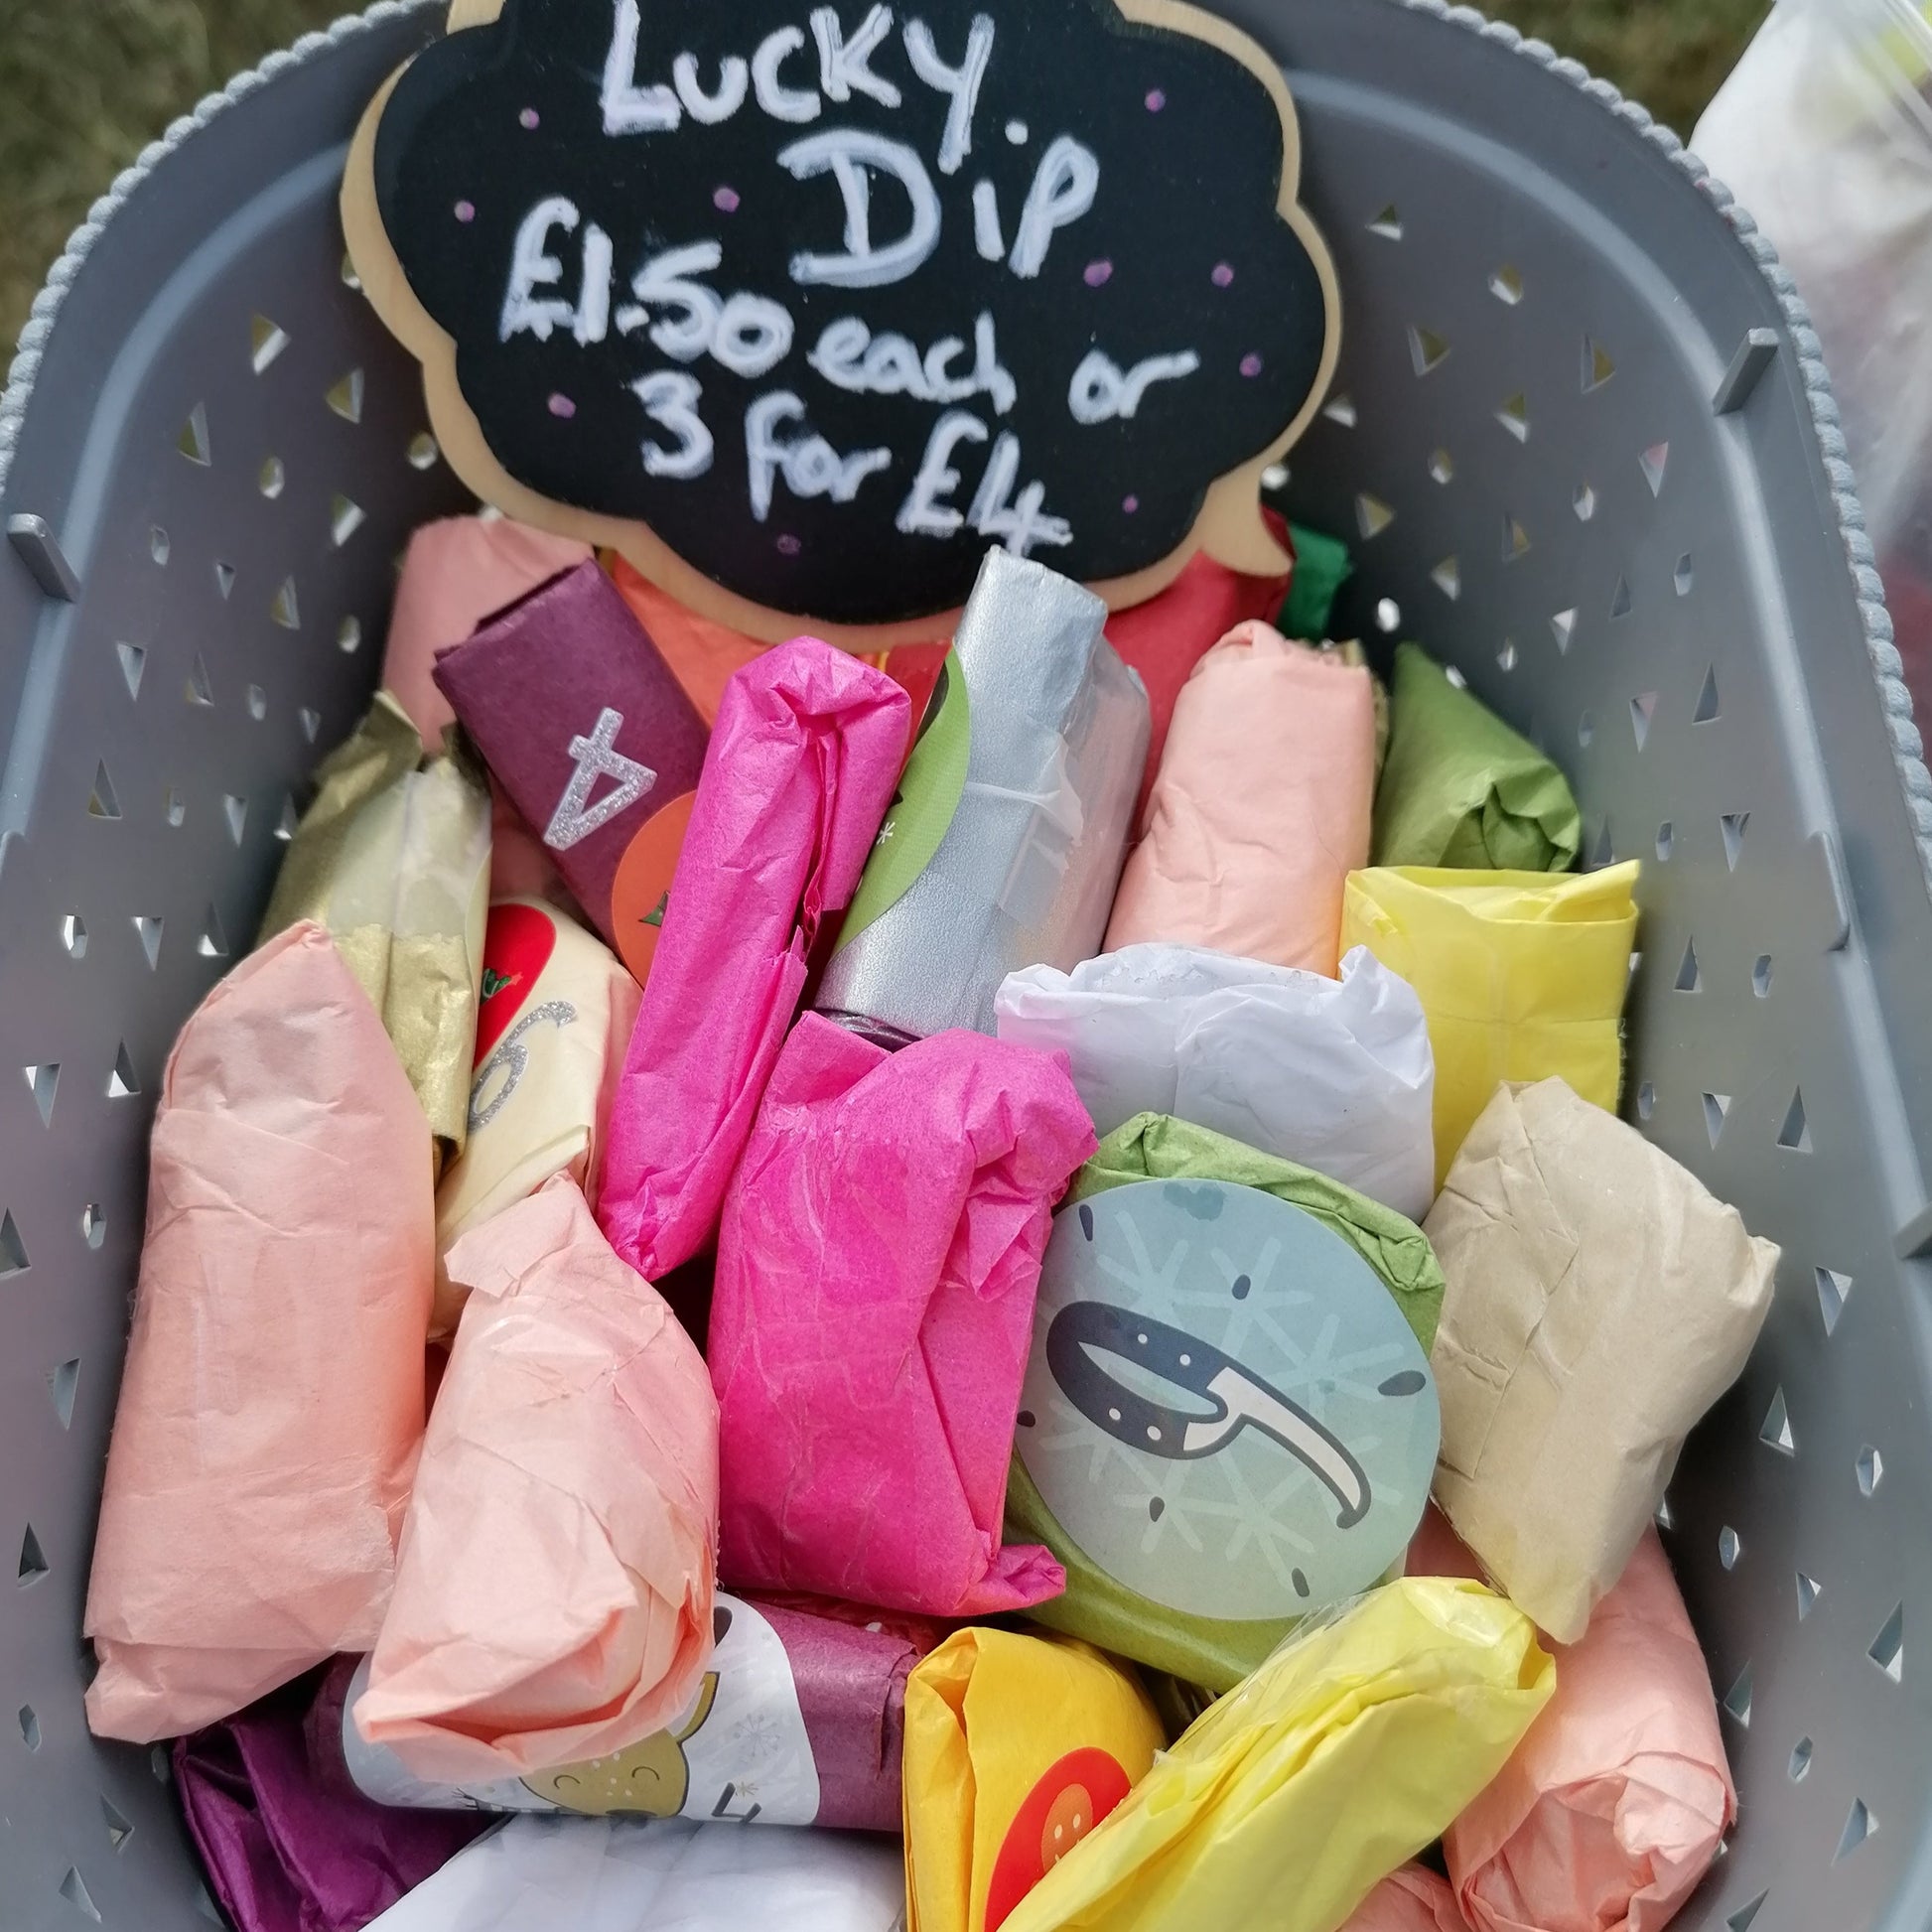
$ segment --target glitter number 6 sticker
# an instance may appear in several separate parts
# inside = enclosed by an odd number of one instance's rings
[[[523,1043],[524,1035],[540,1024],[550,1024],[561,1030],[575,1024],[580,1014],[570,1001],[558,1000],[541,1004],[520,1018],[476,1073],[470,1098],[469,1131],[476,1134],[485,1127],[513,1097],[527,1070],[528,1050]],[[485,1090],[499,1075],[503,1077],[500,1089],[485,1099]]]

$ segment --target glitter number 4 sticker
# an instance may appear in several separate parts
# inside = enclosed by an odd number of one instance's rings
[[[656,781],[655,770],[616,751],[616,739],[623,724],[622,714],[609,706],[602,710],[592,734],[572,738],[568,751],[576,766],[543,834],[544,844],[556,852],[566,851],[600,829],[646,794]],[[614,788],[592,804],[591,793],[602,775],[616,780]]]

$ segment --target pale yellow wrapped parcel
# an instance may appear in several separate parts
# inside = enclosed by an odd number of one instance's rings
[[[1557,1642],[1582,1638],[1594,1605],[1616,1583],[1662,1498],[1687,1433],[1740,1373],[1770,1307],[1779,1248],[1748,1233],[1735,1209],[1716,1199],[1691,1173],[1557,1078],[1499,1088],[1470,1131],[1424,1225],[1448,1283],[1432,1358],[1444,1423],[1434,1496],[1494,1582]]]

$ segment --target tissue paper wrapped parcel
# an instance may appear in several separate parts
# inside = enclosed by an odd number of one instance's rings
[[[903,1932],[903,1882],[898,1848],[889,1841],[821,1832],[717,1832],[684,1821],[524,1816],[467,1849],[371,1924],[368,1932],[739,1932],[766,1926],[789,1932]]]
[[[676,870],[663,931],[607,1125],[607,1163],[597,1201],[600,1221],[618,1253],[653,1282],[706,1249],[716,1232],[719,1211],[804,988],[822,922],[853,898],[902,759],[910,708],[904,693],[882,672],[820,641],[802,636],[775,647],[734,674],[726,687]]]
[[[707,751],[708,729],[655,647],[597,564],[587,560],[498,612],[463,642],[438,654],[433,676],[519,814],[536,833],[587,916],[640,981],[648,976],[661,910]]]
[[[995,548],[987,555],[898,788],[815,997],[816,1010],[891,1047],[956,1027],[994,1033],[994,997],[1008,973],[1040,962],[1066,970],[1099,951],[1121,867],[1150,733],[1147,692],[1101,633],[1107,609],[1097,597],[1049,570]]]
[[[920,1932],[997,1932],[1027,1892],[1077,1846],[1149,1770],[1164,1738],[1155,1708],[1130,1671],[1080,1642],[984,1627],[961,1629],[919,1665],[908,1684],[903,1817],[909,1924]]]
[[[367,1683],[367,1660],[338,1658],[308,1713],[309,1753],[328,1788],[392,1807],[637,1815],[879,1832],[898,1831],[905,1692],[912,1668],[946,1636],[945,1625],[822,1599],[751,1599],[719,1591],[713,1600],[714,1649],[690,1702],[664,1727],[618,1752],[540,1773],[445,1783],[417,1777],[392,1750],[361,1737],[351,1710]]]
[[[133,1321],[107,1464],[84,1625],[101,1665],[85,1696],[94,1734],[147,1742],[218,1721],[344,1648],[371,1643],[391,1594],[396,1546],[423,1430],[423,1350],[431,1305],[433,1213],[427,1124],[376,1014],[326,932],[302,921],[272,939],[215,986],[186,1026],[169,1059],[153,1133],[146,1227]]]
[[[556,1173],[567,1173],[593,1197],[602,1175],[603,1130],[638,1009],[638,988],[620,960],[591,933],[546,903],[512,898],[491,905],[484,943],[483,987],[467,1147],[443,1176],[437,1191],[437,1296],[430,1333],[439,1340],[454,1334],[466,1294],[450,1279],[443,1259],[465,1232],[527,1195]]]
[[[944,1617],[972,1617],[1033,1606],[1063,1587],[1063,1572],[1041,1549],[1000,1544],[1007,1475],[1051,1204],[1095,1145],[1090,1123],[1058,1058],[955,1029],[895,1053],[809,1014],[787,1038],[725,1204],[709,1332],[709,1364],[721,1407],[721,1576],[735,1586],[815,1591]]]
[[[304,1736],[313,1709],[310,1681],[302,1680],[204,1729],[174,1740],[171,1754],[181,1811],[207,1874],[208,1886],[237,1932],[356,1932],[401,1896],[423,1882],[494,1822],[482,1812],[400,1811],[377,1804],[317,1764]]]
[[[437,685],[432,672],[437,652],[463,642],[491,616],[558,575],[593,559],[590,547],[581,540],[553,535],[507,518],[471,515],[444,518],[419,526],[411,537],[396,584],[380,683],[417,727],[426,750],[434,750],[455,718],[454,709]]]
[[[1143,944],[1083,962],[1068,975],[1042,965],[1008,977],[997,998],[999,1037],[1067,1054],[1074,1083],[1103,1137],[1142,1113],[1172,1114],[1262,1151],[1310,1167],[1418,1221],[1434,1200],[1433,1057],[1423,1006],[1412,988],[1361,946],[1349,951],[1336,978],[1197,947]]]
[[[1175,703],[1173,723],[1137,844],[1125,865],[1105,939],[1109,951],[1144,942],[1185,943],[1334,976],[1343,946],[1337,940],[1345,875],[1369,858],[1376,736],[1374,694],[1369,671],[1290,642],[1263,623],[1238,626],[1198,662]]]
[[[447,1256],[451,1277],[471,1291],[428,1429],[400,1544],[395,1587],[355,1716],[366,1736],[390,1745],[421,1776],[452,1781],[526,1774],[627,1747],[665,1725],[696,1693],[711,1645],[718,1489],[716,1405],[698,1352],[657,1293],[609,1250],[574,1180],[563,1174],[464,1236]]]
[[[1449,1923],[1479,1932],[1661,1932],[1709,1868],[1737,1813],[1708,1668],[1656,1530],[1647,1527],[1621,1577],[1597,1606],[1582,1639],[1559,1654],[1557,1691],[1503,1770],[1448,1831],[1443,1848],[1461,1910]],[[1410,1549],[1409,1574],[1475,1576],[1479,1565],[1437,1511],[1431,1510]]]
[[[1442,1297],[1442,1276],[1420,1228],[1325,1176],[1180,1121],[1148,1114],[1111,1134],[1076,1177],[1045,1254],[1007,1497],[1008,1542],[1042,1544],[1066,1571],[1065,1593],[1033,1607],[1033,1619],[1207,1689],[1226,1690],[1255,1670],[1298,1619],[1371,1586],[1401,1560],[1422,1511],[1442,1433],[1426,1361]]]
[[[1442,1448],[1434,1488],[1437,1502],[1490,1577],[1559,1643],[1576,1643],[1620,1576],[1659,1506],[1688,1432],[1740,1374],[1770,1309],[1780,1249],[1749,1234],[1736,1210],[1626,1124],[1554,1079],[1500,1086],[1466,1138],[1425,1226],[1447,1284],[1432,1359],[1442,1408]]]
[[[260,932],[260,944],[304,918],[325,928],[381,1018],[436,1137],[439,1161],[459,1155],[465,1145],[486,920],[491,848],[489,793],[466,756],[444,753],[423,763],[417,729],[387,693],[379,693],[356,731],[318,767],[318,793],[292,836]]]
[[[1006,1920],[1006,1932],[1196,1932],[1197,1928],[1267,1927],[1269,1932],[1331,1932],[1370,1894],[1375,1884],[1443,1832],[1499,1770],[1553,1690],[1555,1673],[1526,1615],[1474,1584],[1409,1578],[1373,1591],[1327,1620],[1313,1620],[1279,1647],[1245,1683],[1211,1707],[1069,1856],[1052,1866]]]

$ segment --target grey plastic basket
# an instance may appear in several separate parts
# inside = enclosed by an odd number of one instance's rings
[[[1291,508],[1358,540],[1362,565],[1344,620],[1417,636],[1569,766],[1587,814],[1589,861],[1645,860],[1627,1095],[1631,1117],[1786,1250],[1776,1309],[1746,1376],[1688,1448],[1668,1504],[1668,1539],[1710,1658],[1740,1792],[1741,1823],[1686,1926],[1920,1928],[1932,1914],[1932,1671],[1907,1664],[1904,1631],[1932,1598],[1927,1264],[1932,1235],[1931,796],[1813,335],[1768,247],[1670,136],[1578,68],[1472,14],[1385,0],[1223,0],[1291,71],[1305,120],[1306,195],[1338,256],[1347,328],[1336,393],[1293,461]],[[0,567],[0,1540],[20,1565],[0,1627],[0,1927],[169,1931],[214,1917],[176,1820],[163,1753],[93,1746],[82,1722],[81,1600],[142,1219],[145,1130],[173,1033],[253,930],[310,765],[351,724],[375,676],[395,557],[413,523],[467,503],[426,437],[416,373],[346,281],[333,197],[349,129],[382,74],[437,30],[430,8],[385,5],[278,58],[170,130],[93,211],[38,303],[0,412],[0,501],[15,547]]]

